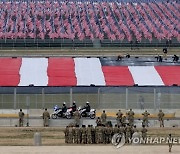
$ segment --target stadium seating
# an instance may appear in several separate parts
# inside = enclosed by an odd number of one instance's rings
[[[129,0],[105,1],[101,0],[97,1],[88,1],[84,0],[78,1],[70,1],[66,2],[58,0],[44,1],[33,1],[28,0],[24,1],[0,1],[0,38],[15,39],[19,38],[23,39],[28,38],[38,38],[42,39],[49,38],[54,39],[59,38],[72,40],[77,39],[81,40],[88,39],[95,40],[93,39],[98,39],[102,40],[106,38],[112,41],[117,40],[123,41],[125,39],[131,42],[135,37],[138,42],[145,38],[151,42],[153,38],[160,40],[165,39],[170,40],[174,38],[180,41],[180,4],[175,1],[165,2],[161,0]]]

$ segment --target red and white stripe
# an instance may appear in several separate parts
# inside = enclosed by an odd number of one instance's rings
[[[142,86],[160,86],[165,85],[170,86],[174,84],[180,85],[180,66],[117,66],[102,66],[98,58],[0,58],[0,86],[29,86],[31,83],[35,86],[89,86],[93,84],[97,86],[132,86],[135,84]]]

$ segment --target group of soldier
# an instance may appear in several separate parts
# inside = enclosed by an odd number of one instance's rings
[[[81,126],[83,127],[79,127],[79,125],[73,126],[74,125],[70,125],[66,127],[64,132],[65,134],[65,143],[74,144],[72,143],[79,144],[107,144],[111,143],[112,138],[114,134],[121,134],[125,136],[125,142],[129,144],[129,140],[135,132],[140,132],[142,133],[142,137],[145,138],[147,134],[147,130],[144,125],[143,128],[140,130],[137,129],[136,126],[131,126],[128,124],[124,126],[119,126],[116,124],[113,128],[111,124],[104,125],[102,124],[98,125],[94,127],[92,125],[88,125],[87,127],[84,125]]]
[[[81,126],[83,127],[79,127],[79,120],[77,124],[77,119],[75,119],[75,125],[70,126],[72,125],[66,127],[65,132],[65,142],[68,143],[75,143],[80,144],[78,143],[88,144],[99,143],[103,143],[107,144],[111,142],[112,136],[117,133],[124,135],[126,143],[128,143],[130,138],[132,137],[133,133],[137,132],[141,132],[143,138],[145,139],[147,135],[147,129],[149,121],[148,121],[150,113],[146,110],[146,111],[142,113],[143,117],[142,122],[142,126],[141,130],[138,130],[134,124],[134,117],[135,113],[131,108],[126,114],[126,115],[123,114],[121,110],[120,110],[116,113],[117,119],[116,117],[117,123],[113,128],[110,121],[107,121],[107,115],[105,110],[104,109],[100,117],[97,117],[96,123],[96,127],[91,126],[93,125],[88,125],[88,128],[84,125]],[[160,127],[164,127],[164,114],[161,109],[160,111],[159,109],[158,118],[160,122]]]
[[[47,109],[46,107],[42,115],[43,119],[43,125],[44,127],[48,127],[49,125],[50,114],[49,113],[47,110]],[[21,108],[18,114],[19,120],[19,127],[23,127],[24,117],[25,114],[24,113],[22,110]]]
[[[125,114],[127,115],[123,115],[123,114],[120,109],[116,114],[117,116],[117,123],[118,125],[122,125],[126,124],[126,120],[128,120],[129,125],[132,126],[134,123],[134,116],[135,114],[133,110],[131,109]],[[143,118],[142,119],[142,126],[149,127],[149,118],[150,114],[146,109],[146,111],[142,113]],[[161,110],[160,109],[158,114],[157,114],[159,122],[160,122],[160,127],[164,127],[164,117],[165,115],[163,111]],[[103,115],[102,113],[101,117]],[[104,115],[103,117],[105,117]]]
[[[133,110],[131,108],[126,114],[125,116],[121,110],[120,110],[116,113],[117,119],[116,117],[117,123],[118,126],[123,126],[127,124],[127,123],[131,126],[135,125],[134,124],[134,118],[135,114]],[[146,111],[142,113],[143,118],[142,119],[142,126],[149,127],[149,120],[148,122],[150,114],[146,109]],[[96,121],[97,124],[105,124],[106,122],[107,116],[105,112],[105,111],[104,109],[102,113],[100,118],[99,116]],[[157,114],[159,122],[160,122],[160,127],[164,127],[164,117],[165,115],[163,111],[161,110],[160,109],[158,114]],[[127,121],[128,119],[128,123]]]
[[[135,125],[134,124],[134,116],[135,114],[133,110],[131,108],[126,114],[126,115],[123,114],[121,110],[120,110],[116,113],[117,119],[117,125],[119,126],[123,126],[127,124],[126,120],[128,120],[128,124],[131,126]],[[46,108],[42,115],[43,119],[43,123],[44,127],[48,127],[49,125],[49,123],[50,115]],[[96,121],[97,125],[105,125],[106,123],[107,116],[105,112],[105,110],[103,110],[103,114],[102,112],[101,117],[98,117]],[[142,113],[143,117],[142,122],[142,126],[148,127],[148,125],[149,121],[148,121],[150,113],[146,110],[146,111]],[[165,115],[162,110],[159,110],[158,117],[158,119],[160,123],[160,127],[164,127],[164,117]],[[24,112],[22,112],[22,109],[20,109],[19,114],[19,126],[21,127],[23,126]],[[80,123],[80,113],[77,111],[75,111],[74,116],[76,125],[79,125]]]

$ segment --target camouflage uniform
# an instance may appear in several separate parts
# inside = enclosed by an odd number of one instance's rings
[[[129,140],[131,137],[132,132],[131,127],[130,125],[127,125],[125,129],[125,137],[126,143],[129,143]]]
[[[50,114],[49,113],[46,108],[45,111],[43,113],[43,121],[44,127],[48,127],[49,125]]]
[[[136,126],[134,126],[133,131],[133,133],[138,132],[138,128],[137,130]]]
[[[103,113],[101,115],[102,124],[105,125],[106,125],[106,120],[107,116],[104,110]]]
[[[72,144],[73,142],[74,131],[72,126],[69,127],[68,138],[68,143]]]
[[[77,109],[74,113],[75,124],[78,125],[80,125],[80,118],[81,116],[78,110]]]
[[[78,125],[74,128],[74,143],[79,144],[80,142],[80,129]]]
[[[91,124],[91,128],[92,138],[92,143],[95,143],[95,129]]]
[[[81,130],[82,138],[82,143],[85,144],[87,143],[87,131],[85,126],[84,124]]]
[[[113,129],[113,134],[111,135],[118,134],[120,131],[117,125],[115,125],[115,127]]]
[[[126,126],[126,116],[123,116],[122,119],[121,124],[122,126]]]
[[[19,127],[23,127],[23,123],[24,115],[24,111],[23,113],[21,108],[20,111],[18,115],[19,115]]]
[[[146,125],[144,126],[148,127],[148,122],[149,124],[148,120],[148,116],[151,114],[149,112],[145,111],[146,112],[142,113],[143,117],[143,121],[142,125]]]
[[[120,109],[116,114],[117,116],[117,125],[120,126],[121,125],[123,113],[122,113]]]
[[[173,140],[171,134],[169,134],[168,139],[169,152],[171,152],[172,147],[173,143]]]
[[[134,122],[134,113],[131,108],[130,111],[127,113],[128,117],[129,125],[132,126]]]
[[[92,144],[92,127],[89,125],[88,124],[87,131],[87,142],[88,144]]]
[[[121,134],[125,134],[125,127],[120,127],[119,130],[120,135]]]
[[[101,126],[102,124],[100,117],[98,117],[96,121],[97,126]]]
[[[110,143],[111,139],[112,129],[110,127],[106,127],[105,134],[106,137],[105,142],[106,144]]]
[[[146,140],[147,134],[147,129],[145,127],[144,125],[141,131],[143,140]]]
[[[65,137],[65,143],[68,143],[68,140],[69,128],[67,125],[64,131]]]
[[[96,129],[96,143],[99,144],[97,143],[102,143],[102,136],[103,138],[102,130],[102,126],[97,126]]]
[[[165,114],[161,111],[163,110],[159,110],[158,116],[160,123],[160,127],[164,127],[164,116]]]

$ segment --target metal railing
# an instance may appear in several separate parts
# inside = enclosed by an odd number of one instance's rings
[[[30,109],[37,109],[48,108],[52,109],[56,105],[62,106],[63,102],[66,102],[67,106],[71,106],[73,101],[76,101],[77,106],[84,106],[88,100],[93,108],[102,109],[127,109],[131,108],[136,109],[151,109],[155,110],[160,109],[180,109],[180,87],[176,86],[167,87],[161,86],[163,87],[141,87],[137,86],[131,87],[98,87],[93,87],[0,87],[0,109],[17,109],[22,108],[26,109],[28,104]]]

